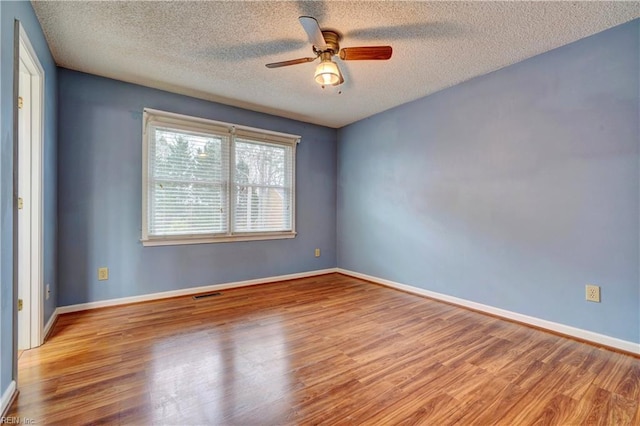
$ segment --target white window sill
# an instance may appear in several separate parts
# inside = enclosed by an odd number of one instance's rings
[[[150,246],[188,245],[189,244],[204,244],[230,242],[247,241],[273,240],[278,239],[291,239],[296,237],[297,232],[285,232],[281,233],[242,234],[237,235],[217,236],[182,236],[160,237],[152,237],[140,240],[145,247]]]

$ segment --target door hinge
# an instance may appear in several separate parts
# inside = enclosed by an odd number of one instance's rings
[[[18,299],[18,311],[22,311],[23,307],[23,301],[22,299]]]
[[[19,210],[23,209],[24,205],[23,200],[20,196],[18,199],[17,206]]]
[[[22,97],[18,97],[18,109],[22,109],[23,107],[23,99]]]

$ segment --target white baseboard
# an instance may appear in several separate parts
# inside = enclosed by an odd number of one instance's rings
[[[254,285],[266,284],[274,282],[317,276],[335,272],[369,281],[406,292],[431,298],[525,324],[597,344],[635,354],[640,356],[640,344],[550,321],[455,297],[388,280],[340,268],[329,268],[327,269],[250,280],[218,284],[149,294],[59,307],[55,310],[44,329],[44,336],[48,335],[58,315],[66,313],[168,298]]]
[[[575,338],[616,349],[635,354],[640,356],[640,344],[597,333],[550,321],[502,309],[447,295],[372,276],[340,268],[336,268],[336,272],[369,281],[392,288],[442,301],[507,319],[544,329]]]
[[[59,314],[59,309],[61,308],[56,308],[47,322],[45,326],[42,334],[43,338],[43,342],[41,343],[44,343],[48,337],[48,336],[52,329]]]
[[[328,269],[318,270],[264,278],[242,281],[210,285],[169,291],[136,296],[93,302],[58,307],[51,318],[60,314],[100,308],[135,303],[162,299],[176,297],[226,289],[249,286],[310,277],[337,272],[337,268],[330,268]],[[45,328],[45,336],[47,333]]]
[[[15,381],[11,381],[11,382],[7,388],[3,393],[1,398],[0,411],[0,417],[4,418],[7,411],[16,394],[17,390]]]

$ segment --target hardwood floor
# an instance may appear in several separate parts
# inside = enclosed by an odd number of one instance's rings
[[[640,425],[640,359],[337,274],[223,291],[220,296],[197,300],[187,297],[60,315],[49,340],[42,347],[24,352],[19,359],[19,395],[7,415],[33,419],[39,424],[210,424],[221,425],[340,424],[466,424]]]

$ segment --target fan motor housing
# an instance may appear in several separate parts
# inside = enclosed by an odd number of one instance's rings
[[[323,36],[325,40],[327,47],[324,51],[329,50],[333,53],[331,54],[336,54],[340,51],[339,41],[341,37],[337,32],[325,30],[326,31],[322,31]]]

